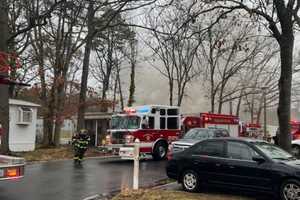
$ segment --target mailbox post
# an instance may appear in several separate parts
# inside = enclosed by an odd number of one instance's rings
[[[135,140],[134,149],[134,153],[133,157],[134,163],[133,180],[133,188],[134,190],[138,190],[139,188],[139,156],[140,150],[139,145],[140,147],[139,143],[140,143],[139,139],[137,139]]]

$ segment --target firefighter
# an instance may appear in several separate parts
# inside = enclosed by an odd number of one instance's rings
[[[88,147],[90,140],[90,136],[89,138],[88,131],[85,129],[83,129],[79,131],[78,134],[74,135],[72,139],[72,143],[74,150],[74,162],[80,164]]]

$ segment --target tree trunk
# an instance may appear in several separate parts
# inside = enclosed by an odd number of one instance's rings
[[[60,134],[63,120],[59,114],[57,114],[56,117],[54,129],[54,144],[57,148],[60,144]]]
[[[239,96],[238,101],[236,109],[236,116],[238,116],[239,118],[240,112],[241,103],[242,101],[242,96],[243,92],[241,89],[240,98]]]
[[[118,63],[117,66],[118,64],[117,69],[117,77],[119,92],[120,99],[121,109],[122,111],[124,108],[124,99],[123,97],[122,88],[120,74],[120,67]]]
[[[55,146],[59,146],[60,144],[60,135],[61,129],[64,119],[63,113],[65,102],[65,82],[63,81],[64,82],[59,82],[57,88],[57,94],[56,107],[57,111],[55,117],[54,137],[54,144]],[[64,76],[63,80],[67,79]]]
[[[222,113],[223,101],[223,95],[224,91],[225,83],[224,84],[222,80],[222,85],[221,86],[219,100],[218,109],[218,113],[221,114]]]
[[[0,84],[0,96],[1,94],[0,103],[0,125],[1,123],[3,129],[3,133],[1,137],[1,153],[6,154],[10,153],[9,152],[9,86],[5,84]],[[7,0],[1,0],[0,3],[0,52],[8,53],[7,52],[8,50],[8,46],[7,41],[9,36],[8,25],[8,9]],[[2,73],[0,73],[0,75],[8,75],[7,71]]]
[[[135,101],[134,99],[135,87],[135,63],[131,63],[131,67],[130,82],[129,93],[128,106],[132,106]]]
[[[79,101],[78,112],[77,126],[77,130],[84,128],[84,119],[85,107],[86,99],[87,85],[89,70],[89,65],[90,55],[93,38],[92,36],[94,31],[93,23],[94,15],[94,1],[90,1],[87,16],[88,14],[88,34],[86,43],[85,48],[82,71],[81,84]]]
[[[130,57],[131,69],[130,80],[129,93],[128,106],[132,106],[135,101],[134,99],[135,87],[135,77],[136,59],[136,41],[134,40],[130,42],[130,49],[131,47]]]
[[[53,85],[50,92],[49,102],[48,102],[46,110],[46,119],[44,119],[44,122],[46,122],[46,124],[44,124],[44,128],[46,128],[46,130],[44,130],[46,134],[44,137],[44,144],[45,146],[50,145],[54,145],[53,136],[53,130],[54,116],[55,116],[57,111],[56,108],[55,103],[56,105],[56,87],[57,81],[56,79],[57,75],[54,76]]]
[[[14,98],[16,97],[15,88],[16,90],[16,85],[12,84],[10,85],[9,86],[9,98]],[[17,73],[16,70],[15,66],[11,68],[10,76],[9,76],[11,80],[16,80]]]
[[[169,103],[171,107],[173,104],[173,80],[169,80]]]
[[[260,124],[261,114],[262,114],[263,106],[264,95],[263,94],[259,100],[259,103],[258,110],[256,114],[256,123],[259,124]]]
[[[48,112],[46,111],[44,111],[43,114],[44,118],[43,119],[43,145],[47,147],[47,146],[52,145],[53,137],[53,121],[52,117],[50,117]],[[47,107],[44,108],[47,110]]]
[[[284,30],[281,36],[279,44],[280,46],[281,69],[281,73],[279,81],[279,104],[277,112],[278,112],[279,126],[280,127],[279,144],[284,150],[291,151],[291,137],[290,120],[291,98],[292,67],[293,63],[293,57],[294,39],[292,27],[290,30],[282,29]]]
[[[233,113],[233,103],[231,99],[229,102],[229,114],[232,115]]]
[[[118,85],[118,80],[116,76],[114,85],[113,98],[113,112],[115,112],[116,106],[116,98],[117,94],[116,96]]]
[[[211,103],[211,113],[214,113],[215,111],[215,96],[213,90],[215,89],[211,88],[211,99],[210,97]],[[211,87],[213,87],[212,85]]]
[[[252,95],[252,97],[250,107],[251,121],[251,123],[254,123],[254,95]]]
[[[260,124],[260,120],[263,107],[262,106],[261,104],[258,109],[257,115],[256,118],[256,124]]]
[[[107,99],[107,93],[109,89],[110,81],[111,72],[114,64],[113,60],[114,46],[114,36],[113,31],[110,31],[108,34],[108,41],[107,39],[108,44],[106,68],[106,72],[104,76],[103,82],[102,95],[102,99]],[[118,66],[118,63],[117,64]]]

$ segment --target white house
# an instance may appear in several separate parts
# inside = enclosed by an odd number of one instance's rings
[[[9,142],[9,149],[14,152],[29,151],[33,151],[35,148],[36,132],[37,114],[37,110],[40,105],[36,104],[26,101],[13,99],[9,99],[9,109],[10,119]]]

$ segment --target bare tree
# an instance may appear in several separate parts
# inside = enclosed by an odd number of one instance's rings
[[[129,40],[129,47],[130,51],[128,56],[127,57],[129,61],[130,67],[130,77],[129,94],[127,106],[132,106],[135,101],[134,95],[135,93],[135,76],[137,60],[137,41],[134,37]]]
[[[263,2],[259,0],[255,1],[247,2],[231,0],[225,1],[218,0],[216,1],[206,2],[200,1],[194,1],[190,4],[189,11],[189,15],[187,15],[187,20],[183,23],[182,28],[199,16],[214,11],[218,11],[218,15],[212,16],[215,22],[208,26],[214,25],[231,14],[237,15],[240,13],[248,13],[248,18],[258,22],[265,26],[276,40],[279,46],[281,62],[281,69],[280,78],[278,83],[279,87],[279,95],[278,114],[280,129],[279,143],[281,147],[288,151],[291,149],[290,121],[291,99],[292,76],[293,68],[294,33],[294,32],[300,24],[299,11],[300,6],[299,1],[291,0],[286,1],[278,0]],[[206,27],[201,30],[204,31]]]
[[[78,55],[77,52],[82,43],[82,33],[83,25],[80,26],[79,31],[77,28],[80,18],[82,10],[84,7],[82,2],[73,1],[66,4],[62,4],[53,14],[53,18],[48,20],[48,25],[43,27],[38,26],[33,31],[31,35],[31,42],[38,65],[42,91],[41,92],[41,97],[43,100],[44,132],[44,145],[54,144],[59,145],[60,130],[63,119],[62,111],[64,106],[65,96],[65,91],[68,75],[69,68],[72,61]],[[39,12],[44,6],[48,6],[42,1],[38,0],[32,3],[32,12]],[[54,129],[54,139],[52,135]],[[53,126],[53,122],[55,122],[55,126]]]
[[[134,10],[153,4],[157,0],[132,0],[112,1],[107,0],[103,2],[101,1],[94,1],[98,4],[94,7],[94,3],[90,3],[88,15],[88,31],[85,56],[85,61],[83,64],[83,71],[81,83],[81,87],[78,114],[78,125],[77,129],[83,128],[84,124],[84,119],[85,105],[87,82],[89,66],[90,46],[94,37],[98,34],[110,27],[116,26],[121,22],[117,20],[117,24],[112,22],[116,21],[115,18],[120,18],[121,13]],[[95,15],[101,15],[97,17],[103,21],[95,27],[97,28],[93,27],[97,25],[90,21],[92,21]],[[103,96],[105,96],[105,91],[107,87],[105,85]]]
[[[150,32],[152,37],[144,43],[153,50],[153,56],[159,60],[161,67],[155,67],[160,73],[168,79],[169,91],[169,104],[174,105],[174,96],[177,92],[177,100],[176,105],[180,106],[182,103],[187,85],[196,77],[199,75],[200,71],[195,61],[197,51],[201,43],[198,39],[188,38],[191,29],[188,25],[178,31],[174,36],[172,33],[179,28],[181,16],[185,14],[179,11],[181,10],[169,9],[165,13],[160,15],[156,18],[149,17],[149,23],[154,30]],[[166,34],[159,34],[160,31]],[[183,6],[179,4],[178,7]]]
[[[28,21],[23,22],[17,21],[18,25],[14,24],[13,23],[16,23],[16,16],[11,15],[9,16],[9,12],[11,3],[15,3],[12,5],[16,5],[15,2],[9,2],[6,0],[0,2],[1,15],[0,30],[1,28],[0,51],[7,53],[11,53],[8,52],[9,48],[9,44],[19,36],[23,34],[27,34],[28,31],[37,26],[41,26],[45,24],[45,20],[50,17],[49,16],[56,8],[56,6],[60,5],[64,0],[60,1],[56,1],[52,4],[40,15],[36,13],[28,18]],[[3,107],[0,112],[2,112],[0,115],[0,120],[3,125],[4,131],[2,138],[2,143],[1,148],[3,153],[8,153],[9,151],[8,141],[9,135],[9,108],[8,103],[9,91],[7,85],[2,85],[0,91],[1,97],[2,95],[1,102],[1,107]],[[6,76],[9,74],[5,71],[1,76]],[[14,22],[10,24],[11,26],[9,27],[9,22]],[[43,21],[43,23],[39,23],[37,22]],[[12,75],[15,73],[13,69]],[[20,8],[25,8],[20,5]],[[19,17],[23,20],[24,18]],[[25,11],[26,13],[26,8]]]
[[[229,102],[231,106],[233,100],[238,96],[240,98],[246,94],[245,88],[251,84],[250,74],[257,71],[255,68],[259,68],[260,65],[274,57],[272,41],[263,37],[254,36],[257,34],[255,29],[256,25],[252,25],[240,18],[234,17],[228,17],[221,23],[216,24],[208,29],[206,33],[203,33],[203,36],[200,49],[199,49],[197,58],[202,62],[206,69],[204,75],[204,83],[208,91],[211,107],[211,112],[215,112],[222,113],[222,108],[224,103]],[[215,105],[219,105],[216,111]],[[211,20],[210,23],[214,23]]]

